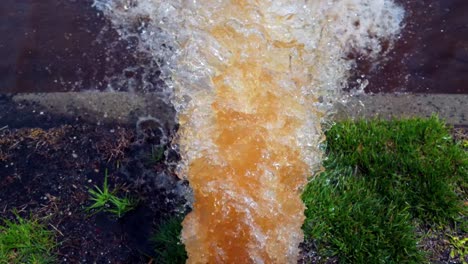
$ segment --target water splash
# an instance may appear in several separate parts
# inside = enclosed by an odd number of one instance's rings
[[[195,203],[192,211],[184,221],[183,239],[189,255],[188,263],[293,263],[297,261],[299,243],[304,239],[301,228],[304,218],[300,193],[309,175],[313,175],[320,167],[322,153],[319,147],[324,138],[321,125],[329,117],[334,103],[338,100],[355,63],[348,55],[355,52],[374,60],[385,51],[384,45],[390,45],[400,29],[404,11],[390,0],[318,0],[314,1],[280,0],[275,1],[245,0],[162,1],[158,0],[96,0],[95,5],[110,18],[124,37],[136,38],[141,50],[153,54],[168,88],[166,95],[176,108],[180,125],[178,140],[183,162],[179,165],[179,175],[187,177],[194,191]]]

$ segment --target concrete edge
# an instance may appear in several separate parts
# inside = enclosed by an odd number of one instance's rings
[[[386,119],[393,118],[428,117],[436,113],[442,119],[449,124],[454,125],[464,126],[468,125],[468,95],[464,94],[376,94],[372,95],[363,95],[351,97],[345,105],[339,105],[336,119],[357,118],[370,118],[378,116]]]
[[[140,117],[146,117],[150,116],[158,119],[172,129],[175,125],[175,111],[172,106],[163,100],[155,94],[139,94],[115,92],[67,92],[65,93],[29,93],[12,95],[12,101],[18,105],[38,106],[42,111],[46,111],[49,114],[54,114],[71,118],[78,118],[85,121],[100,123],[112,123],[130,125],[134,125]]]
[[[94,122],[103,122],[129,124],[134,124],[140,116],[153,116],[167,123],[172,127],[175,119],[175,111],[168,103],[163,101],[155,94],[138,94],[119,92],[68,92],[62,93],[16,94],[11,97],[13,102],[19,105],[37,105],[51,113],[71,117],[79,116],[83,120]],[[346,104],[338,104],[335,120],[363,118],[371,118],[377,116],[384,118],[427,117],[436,114],[450,124],[468,126],[468,95],[462,94],[376,94],[349,97]]]

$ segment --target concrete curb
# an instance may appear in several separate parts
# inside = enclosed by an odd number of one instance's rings
[[[394,117],[400,118],[415,117],[429,117],[434,114],[445,120],[448,124],[464,126],[468,125],[468,94],[376,94],[374,95],[361,95],[350,98],[346,105],[342,105],[338,106],[338,113],[336,116],[337,119],[353,118],[371,118],[377,116],[388,119]]]
[[[139,117],[143,117],[152,116],[162,121],[170,127],[175,126],[175,110],[167,103],[155,94],[150,94],[140,95],[140,94],[109,92],[67,92],[65,93],[18,94],[12,96],[12,101],[18,105],[27,105],[37,107],[42,111],[46,111],[49,114],[54,114],[72,118],[78,117],[82,120],[99,123],[136,124]]]
[[[109,93],[105,92],[79,92],[77,93],[54,93],[32,94],[19,94],[11,96],[13,102],[18,105],[31,105],[53,114],[57,114],[73,118],[78,116],[83,120],[94,122],[134,124],[140,116],[152,116],[169,123],[172,128],[174,121],[175,113],[173,108],[154,94]],[[376,94],[374,95],[363,95],[351,97],[345,105],[337,105],[338,112],[335,117],[337,120],[349,118],[368,118],[379,116],[383,118],[400,117],[428,117],[433,114],[437,114],[448,123],[454,125],[468,126],[468,95],[461,94]]]

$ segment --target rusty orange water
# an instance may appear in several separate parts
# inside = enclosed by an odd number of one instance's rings
[[[251,263],[256,257],[268,263],[289,263],[296,257],[294,249],[298,246],[291,244],[291,236],[301,237],[300,229],[304,219],[303,215],[304,207],[300,199],[300,190],[305,183],[309,168],[304,162],[298,149],[293,142],[285,140],[299,128],[301,121],[284,113],[291,110],[304,111],[303,106],[296,101],[297,92],[287,91],[278,85],[277,74],[264,66],[257,57],[273,55],[276,50],[260,51],[254,46],[247,50],[247,60],[234,61],[213,79],[213,83],[216,88],[215,98],[211,105],[214,115],[212,120],[214,128],[217,132],[214,141],[219,163],[214,163],[207,153],[189,163],[188,178],[193,189],[196,201],[193,212],[185,220],[183,238],[190,256],[189,263]],[[251,41],[227,28],[213,30],[213,35],[226,43],[237,41]],[[276,43],[280,46],[296,46],[289,43]],[[287,68],[289,60],[285,60],[283,66]],[[300,80],[296,80],[296,85],[300,85]]]
[[[189,182],[194,191],[195,204],[193,210],[184,221],[183,239],[189,255],[188,263],[293,263],[297,261],[298,245],[302,240],[301,226],[304,220],[304,206],[300,198],[300,192],[306,181],[310,168],[305,161],[295,136],[304,125],[304,114],[313,109],[309,108],[316,100],[312,94],[305,95],[301,88],[309,85],[311,81],[303,67],[304,45],[293,40],[275,39],[263,25],[256,25],[258,13],[245,1],[232,1],[230,5],[224,6],[218,11],[229,18],[222,24],[208,25],[205,29],[222,49],[229,51],[230,56],[216,67],[216,74],[211,78],[212,92],[205,95],[209,104],[208,114],[205,121],[212,129],[209,136],[213,144],[209,151],[202,152],[189,162],[187,172]],[[189,144],[198,131],[184,121],[192,119],[199,106],[195,105],[179,116],[182,129],[181,145]],[[246,22],[242,27],[236,27],[235,19]],[[275,18],[280,25],[281,20],[287,20],[288,16]]]
[[[390,0],[189,0],[95,0],[98,7],[119,26],[122,36],[138,37],[142,51],[153,53],[171,93],[170,99],[177,111],[180,125],[177,141],[182,159],[179,169],[179,176],[188,179],[194,193],[193,209],[183,222],[182,240],[188,253],[188,263],[296,263],[299,252],[298,246],[303,240],[304,205],[299,197],[308,177],[320,169],[322,154],[319,144],[323,141],[322,123],[326,121],[332,107],[340,98],[340,90],[344,85],[354,64],[348,53],[360,53],[370,58],[376,58],[382,51],[381,40],[395,37],[401,27],[402,10]]]

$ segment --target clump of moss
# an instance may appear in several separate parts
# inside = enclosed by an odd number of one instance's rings
[[[462,216],[467,212],[462,200],[466,197],[468,169],[467,154],[459,144],[454,143],[446,126],[438,119],[433,117],[429,119],[396,120],[390,121],[376,120],[338,123],[327,132],[327,159],[324,164],[326,171],[312,180],[303,193],[303,199],[307,207],[304,229],[307,239],[313,240],[323,254],[336,255],[344,263],[413,263],[423,261],[424,255],[417,247],[418,238],[414,230],[415,223],[426,225],[448,225],[462,221]]]
[[[467,195],[468,171],[468,156],[459,144],[455,144],[446,125],[435,117],[428,119],[417,119],[386,121],[378,120],[338,123],[327,134],[328,154],[336,157],[341,165],[355,168],[374,190],[386,200],[395,202],[403,207],[408,207],[413,216],[427,223],[434,223],[445,224],[451,221],[458,219],[463,209],[461,197]]]
[[[53,233],[45,228],[45,227],[36,220],[27,220],[18,216],[17,216],[15,221],[3,220],[3,224],[0,228],[0,263],[29,263],[38,264],[55,263],[56,258],[53,254],[53,251],[56,246]]]
[[[156,232],[152,238],[155,246],[155,251],[157,255],[156,259],[157,263],[170,264],[182,264],[186,262],[187,256],[186,252],[185,247],[180,238],[182,229],[182,221],[183,217],[175,216],[164,221],[160,224]]]
[[[417,263],[423,260],[423,254],[417,247],[417,240],[414,228],[411,223],[411,215],[408,207],[402,209],[394,201],[387,201],[375,191],[363,177],[355,175],[353,168],[339,165],[334,157],[329,157],[327,164],[327,171],[319,175],[309,183],[303,194],[303,199],[307,207],[304,231],[306,239],[314,240],[320,254],[324,256],[337,256],[341,263]]]

